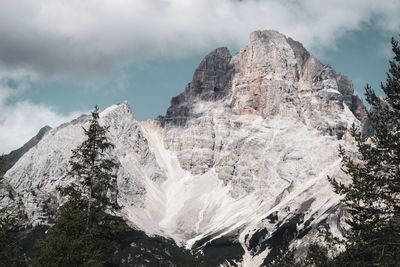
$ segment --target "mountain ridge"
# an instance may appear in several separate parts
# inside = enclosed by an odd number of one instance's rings
[[[227,48],[217,48],[203,59],[183,93],[173,98],[165,115],[155,120],[143,122],[136,121],[128,102],[109,107],[100,114],[100,122],[109,128],[108,138],[116,145],[113,154],[120,163],[117,180],[120,203],[123,207],[121,214],[131,225],[151,235],[158,235],[174,239],[176,243],[187,248],[215,249],[221,243],[242,252],[242,256],[231,260],[243,266],[259,266],[267,259],[283,230],[288,229],[296,235],[294,246],[301,248],[316,239],[317,228],[324,223],[336,236],[341,234],[336,222],[344,218],[339,203],[340,198],[332,190],[325,176],[330,175],[344,181],[348,178],[340,171],[341,164],[336,152],[339,144],[352,149],[352,141],[347,129],[354,123],[360,127],[365,120],[365,108],[354,93],[351,81],[311,56],[301,44],[275,31],[256,31],[250,35],[250,42],[233,57]],[[71,152],[84,138],[82,127],[88,124],[86,115],[51,130],[35,145],[25,153],[5,175],[8,182],[21,197],[32,224],[41,225],[51,215],[42,209],[43,203],[52,203],[55,208],[63,201],[54,188],[71,182],[66,173]]]
[[[4,156],[4,164],[3,168],[5,172],[13,166],[27,151],[38,143],[43,137],[46,133],[52,129],[50,126],[46,125],[39,130],[37,134],[33,137],[21,147],[17,149],[12,151]]]

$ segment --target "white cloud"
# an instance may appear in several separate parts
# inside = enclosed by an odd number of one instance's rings
[[[218,45],[243,46],[250,32],[257,29],[275,29],[304,43],[306,47],[318,50],[334,46],[337,39],[348,31],[359,29],[366,23],[372,22],[383,30],[394,31],[400,28],[398,16],[400,12],[400,0],[336,0],[332,1],[310,0],[246,0],[242,1],[226,0],[70,0],[2,0],[0,4],[0,65],[9,69],[28,69],[40,75],[54,76],[91,77],[103,74],[118,65],[151,57],[168,57],[212,49]]]
[[[6,82],[8,79],[0,79],[0,154],[10,152],[10,151],[20,147],[36,134],[43,126],[48,125],[54,127],[79,116],[83,112],[76,112],[66,115],[59,114],[53,107],[41,104],[34,104],[28,101],[22,101],[11,104],[7,102],[10,98],[21,91],[26,89],[27,81],[24,79],[17,81],[17,87],[13,88],[8,87]]]

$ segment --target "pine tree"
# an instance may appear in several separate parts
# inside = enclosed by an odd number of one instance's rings
[[[25,266],[24,262],[21,258],[21,248],[20,248],[22,237],[22,231],[21,231],[24,221],[25,217],[22,211],[20,203],[12,203],[12,202],[0,207],[0,266]],[[2,194],[1,198],[6,197],[10,197],[10,193],[2,177],[0,175],[0,185],[1,191],[9,196],[3,195]],[[2,156],[0,159],[0,169],[2,165]]]
[[[107,128],[103,127],[99,123],[99,115],[97,105],[91,116],[89,128],[84,130],[87,139],[72,152],[69,175],[75,178],[75,182],[64,188],[58,190],[69,200],[60,207],[53,226],[48,231],[47,235],[37,243],[33,266],[113,266],[113,254],[118,245],[118,237],[127,227],[123,220],[112,213],[121,208],[116,201],[116,173],[118,165],[109,153],[115,147],[106,137]]]
[[[66,266],[118,266],[114,261],[113,257],[114,253],[119,247],[120,234],[124,232],[127,227],[121,218],[113,216],[95,208],[91,209],[93,221],[91,221],[88,230],[85,218],[87,215],[87,202],[78,201],[71,199],[60,207],[54,224],[48,231],[45,237],[39,240],[36,245],[32,262],[32,266],[47,266],[51,267]]]
[[[118,165],[116,161],[106,153],[115,147],[106,137],[107,128],[100,126],[99,121],[99,114],[97,104],[90,120],[90,125],[88,129],[83,129],[87,138],[79,147],[73,150],[70,162],[71,168],[68,175],[77,179],[76,183],[60,191],[64,194],[74,198],[84,199],[88,202],[86,221],[89,226],[90,220],[91,209],[97,207],[104,210],[108,209],[112,211],[118,210],[120,207],[117,203],[115,198],[116,190],[116,172]]]
[[[367,84],[366,88],[366,100],[372,106],[367,116],[373,129],[373,136],[368,138],[363,136],[362,132],[353,125],[351,132],[355,140],[358,153],[354,156],[340,147],[338,152],[342,159],[344,172],[352,178],[352,183],[348,185],[339,182],[333,178],[328,178],[334,187],[335,192],[344,196],[343,201],[350,215],[348,222],[351,228],[346,234],[347,242],[347,251],[338,257],[336,261],[348,262],[349,259],[353,259],[354,266],[368,266],[375,265],[393,266],[399,262],[400,242],[400,193],[400,49],[397,41],[392,37],[392,49],[395,55],[390,62],[390,67],[385,84],[380,84],[385,96],[380,98]]]

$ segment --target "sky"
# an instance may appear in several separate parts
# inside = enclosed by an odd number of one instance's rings
[[[385,77],[391,55],[390,38],[400,33],[400,0],[324,0],[155,0],[1,0],[0,5],[0,153],[7,153],[23,145],[45,125],[55,127],[88,111],[97,103],[102,108],[127,100],[130,104],[137,119],[142,120],[151,119],[164,114],[172,97],[180,93],[191,79],[196,67],[207,53],[220,46],[227,46],[233,54],[246,44],[249,35],[253,30],[273,29],[301,42],[310,52],[324,63],[332,65],[335,70],[346,75],[353,81],[357,93],[362,97],[364,87],[367,82],[377,89]]]

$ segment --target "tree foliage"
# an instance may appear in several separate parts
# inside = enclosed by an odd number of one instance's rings
[[[300,263],[296,260],[295,253],[295,249],[290,247],[290,244],[293,239],[293,235],[288,231],[285,231],[282,240],[281,244],[279,246],[277,254],[273,260],[266,266],[271,267],[284,267],[288,266],[297,267],[301,267]]]
[[[59,209],[55,224],[48,231],[45,238],[39,240],[36,246],[35,256],[32,263],[33,266],[118,266],[113,261],[113,254],[119,245],[118,238],[119,233],[125,230],[126,226],[120,218],[108,214],[96,207],[91,209],[91,215],[92,219],[88,227],[85,218],[87,215],[87,203],[72,199],[67,202]]]
[[[21,243],[22,235],[21,231],[25,218],[24,214],[21,208],[21,204],[15,202],[12,198],[12,194],[10,190],[1,176],[0,177],[0,191],[2,194],[0,198],[3,203],[0,209],[0,266],[24,266],[24,262],[21,257]],[[2,158],[0,158],[0,169],[2,165]]]
[[[89,128],[84,130],[86,137],[82,144],[72,151],[69,174],[76,181],[67,187],[59,189],[62,195],[67,198],[67,202],[61,206],[56,217],[54,226],[49,229],[45,237],[37,243],[33,266],[113,266],[112,257],[118,243],[118,235],[128,227],[121,218],[113,214],[120,208],[116,201],[116,173],[118,166],[115,160],[111,157],[110,153],[114,146],[106,137],[107,128],[103,127],[99,124],[99,113],[96,105],[89,123]]]
[[[112,157],[110,152],[115,146],[107,139],[106,134],[108,128],[99,125],[99,116],[98,107],[96,106],[93,112],[90,121],[89,129],[83,129],[87,138],[82,144],[72,151],[72,155],[69,163],[71,167],[69,173],[70,176],[76,179],[75,183],[65,188],[61,188],[61,193],[72,198],[87,201],[87,211],[89,215],[91,209],[96,207],[113,211],[121,209],[116,200],[117,189],[116,188],[116,173],[118,168],[118,164]],[[87,224],[89,224],[91,217],[86,215]]]
[[[386,96],[380,97],[373,91],[369,85],[366,86],[366,99],[371,108],[367,115],[374,134],[370,137],[363,136],[362,132],[353,125],[351,132],[355,140],[357,148],[356,156],[351,154],[340,147],[339,154],[342,159],[344,172],[351,177],[352,183],[346,185],[330,177],[329,179],[337,193],[344,196],[343,201],[350,215],[348,222],[351,228],[347,235],[346,251],[337,257],[336,262],[341,262],[342,266],[396,266],[400,260],[399,256],[400,248],[400,188],[400,49],[397,41],[392,38],[392,49],[395,56],[390,62],[390,67],[385,84],[381,83],[381,88]]]

